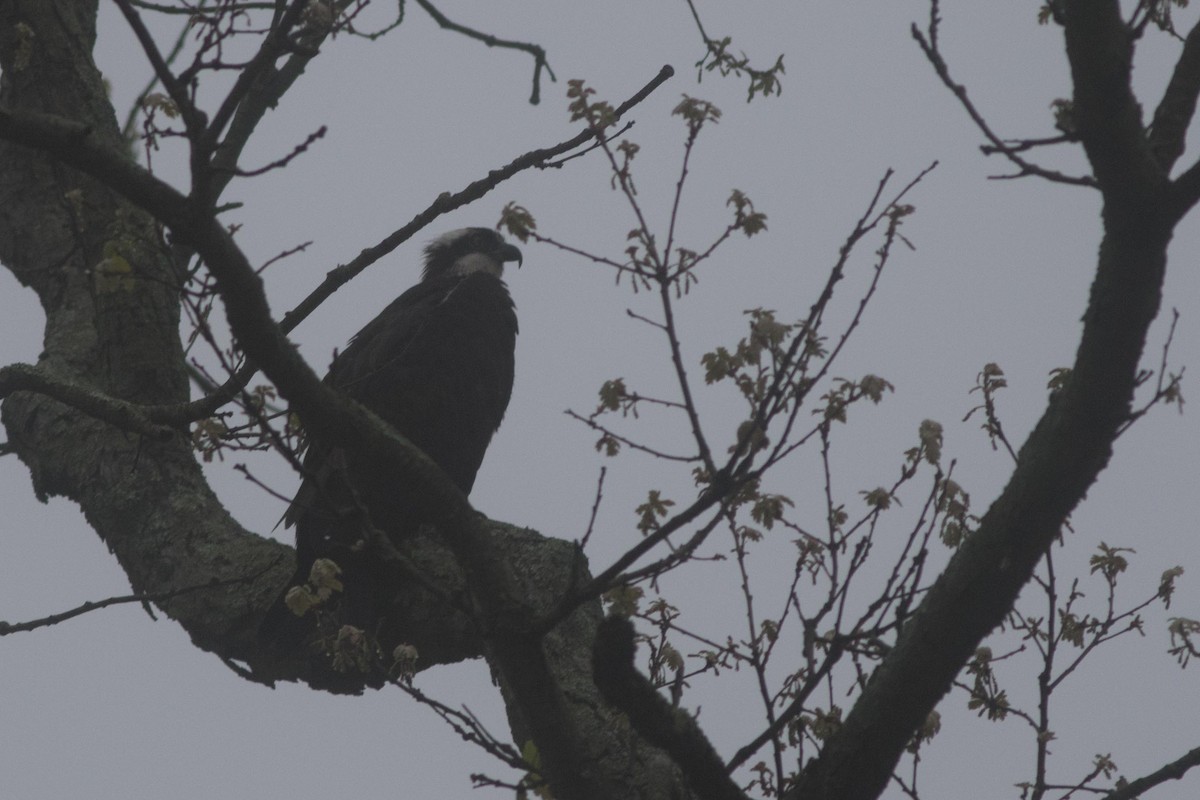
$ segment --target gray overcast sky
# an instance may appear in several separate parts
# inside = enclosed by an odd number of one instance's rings
[[[643,147],[634,165],[642,199],[662,224],[678,169],[684,128],[668,114],[683,92],[715,101],[725,116],[700,138],[682,211],[685,246],[697,247],[726,222],[729,189],[741,188],[769,218],[766,236],[731,241],[679,308],[690,362],[743,332],[742,309],[765,306],[792,320],[807,310],[842,241],[888,167],[900,186],[936,159],[941,164],[908,199],[918,210],[903,229],[917,250],[899,250],[838,375],[881,374],[897,387],[884,404],[853,416],[834,448],[846,500],[893,478],[922,418],[938,419],[979,514],[1008,475],[1007,457],[991,451],[975,420],[959,422],[976,400],[966,393],[983,364],[998,361],[1010,379],[1000,408],[1013,440],[1020,442],[1044,407],[1047,372],[1073,358],[1099,238],[1098,199],[1092,192],[1033,181],[988,181],[1008,167],[979,153],[980,137],[922,57],[907,28],[929,16],[922,1],[698,3],[707,29],[765,65],[785,53],[784,94],[746,105],[741,81],[694,74],[702,49],[684,2],[554,3],[442,3],[450,17],[494,34],[544,45],[560,81],[544,84],[541,106],[528,105],[531,60],[441,31],[413,4],[403,27],[377,43],[339,37],[263,125],[245,164],[275,160],[322,124],[329,134],[286,170],[233,186],[226,199],[244,201],[239,242],[259,262],[306,240],[314,245],[266,273],[276,313],[293,306],[331,268],[396,229],[443,191],[454,191],[522,152],[567,138],[566,79],[580,77],[618,103],[670,62],[678,75],[638,109],[629,136]],[[423,709],[393,692],[335,699],[292,685],[271,691],[248,683],[190,644],[181,628],[127,605],[0,642],[0,796],[18,798],[314,798],[346,795],[467,797],[473,770],[506,776]],[[516,390],[471,498],[488,515],[574,539],[585,527],[601,462],[592,435],[561,412],[592,409],[601,382],[619,376],[646,392],[665,385],[663,344],[624,313],[649,306],[591,263],[530,244],[522,271],[508,278],[521,317]],[[1125,597],[1151,595],[1161,571],[1177,563],[1189,568],[1170,613],[1200,618],[1200,551],[1192,502],[1200,486],[1200,421],[1161,408],[1119,440],[1116,457],[1078,513],[1060,562],[1079,574],[1098,541],[1137,549]],[[1125,775],[1136,778],[1200,744],[1197,670],[1180,671],[1166,654],[1164,615],[1152,609],[1144,638],[1130,638],[1085,665],[1062,695],[1054,753],[1063,782],[1083,777],[1095,753],[1110,753]],[[594,155],[558,171],[527,173],[428,231],[340,291],[293,336],[319,370],[351,334],[417,277],[420,243],[449,227],[492,224],[510,198],[531,209],[542,232],[573,245],[620,256],[632,221]],[[1037,3],[946,2],[941,40],[952,69],[997,130],[1012,137],[1052,134],[1050,101],[1070,94],[1060,31],[1036,25]],[[124,575],[71,504],[38,505],[20,463],[0,458],[0,618],[17,622],[129,591]],[[943,703],[944,733],[923,763],[926,798],[1013,797],[1034,749],[1018,721],[997,725],[973,719],[960,695]],[[590,558],[599,567],[638,539],[633,508],[651,486],[684,495],[688,474],[627,454],[613,461]],[[1174,241],[1164,309],[1181,311],[1171,363],[1200,366],[1200,225],[1193,214]],[[726,754],[747,741],[758,723],[747,675],[699,683],[687,701]],[[98,56],[123,114],[149,74],[116,12],[104,3]],[[503,734],[503,713],[484,666],[476,662],[421,675],[417,685],[446,702],[465,703]],[[0,362],[36,360],[42,322],[35,298],[2,273]],[[733,583],[715,565],[691,574],[707,591],[676,585],[686,622],[716,631],[738,618]],[[283,507],[232,471],[233,459],[212,468],[213,483],[247,527],[269,533]],[[1150,36],[1136,75],[1140,87],[1158,87],[1178,47],[1162,37]],[[838,313],[849,314],[877,242],[860,251]],[[813,466],[800,459],[779,486],[802,503]],[[288,494],[295,480],[276,463],[249,461],[255,473]],[[1155,800],[1196,797],[1200,776],[1155,790]],[[154,158],[161,175],[178,176],[169,146]],[[1167,330],[1164,316],[1149,343],[1154,368]],[[1080,172],[1080,155],[1066,149],[1052,165]],[[716,392],[703,401],[710,414],[735,406]],[[757,564],[770,584],[771,549]],[[370,12],[381,20],[395,4],[380,3]],[[655,436],[680,434],[669,422]]]

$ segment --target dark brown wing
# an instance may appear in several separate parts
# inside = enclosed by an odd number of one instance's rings
[[[425,280],[402,294],[361,330],[333,362],[325,381],[368,407],[426,453],[465,493],[469,493],[487,448],[504,415],[512,390],[517,322],[513,303],[503,282],[488,273]],[[377,464],[348,462],[343,453],[314,440],[304,459],[306,477],[285,517],[285,524],[296,527],[298,568],[294,583],[304,583],[315,558],[331,557],[346,570],[357,557],[355,545],[361,539],[364,507],[372,524],[397,541],[425,521],[420,498],[413,496],[402,480]]]

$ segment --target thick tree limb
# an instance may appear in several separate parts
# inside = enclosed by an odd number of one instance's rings
[[[1122,18],[1117,0],[1098,0],[1090,3],[1067,3],[1064,32],[1074,91],[1072,116],[1096,179],[1104,191],[1106,207],[1116,203],[1143,201],[1166,183],[1166,174],[1155,159],[1144,133],[1140,105],[1134,95],[1130,82],[1133,54],[1133,40]]]
[[[108,407],[101,415],[125,414],[113,404],[175,404],[187,399],[174,276],[152,221],[102,183],[26,148],[0,140],[0,167],[7,199],[0,207],[0,258],[22,284],[36,291],[47,318],[38,368],[69,401],[90,392],[79,404]],[[210,491],[186,437],[158,438],[132,434],[39,393],[13,392],[2,403],[9,448],[29,467],[34,490],[41,499],[58,494],[75,500],[124,568],[135,593],[155,595],[266,570],[281,582],[292,568],[290,549],[242,530]],[[51,126],[66,141],[82,133],[96,147],[122,153],[124,145],[99,72],[91,61],[96,15],[95,2],[47,3],[36,0],[13,0],[0,4],[0,106],[62,122]],[[184,626],[198,647],[242,659],[254,653],[254,608],[270,603],[273,580],[184,594],[162,602],[161,607]],[[93,268],[105,258],[105,245],[117,240],[132,269],[117,291],[96,291]],[[33,32],[34,42],[17,63],[22,25]]]
[[[681,709],[674,708],[634,666],[635,646],[634,629],[629,620],[619,617],[608,617],[600,625],[596,638],[593,659],[595,680],[606,700],[627,714],[633,727],[650,742],[666,751],[679,764],[697,796],[703,800],[746,800],[746,796],[729,776],[724,763],[694,719]]]
[[[1197,98],[1200,93],[1200,22],[1198,22],[1185,38],[1183,50],[1177,62],[1171,78],[1155,111],[1149,137],[1150,146],[1160,167],[1168,174],[1185,149],[1187,131],[1195,114]]]
[[[786,797],[795,800],[868,800],[882,792],[904,747],[982,639],[1001,622],[1046,549],[1111,456],[1113,438],[1129,414],[1147,330],[1158,312],[1168,243],[1178,216],[1166,201],[1168,186],[1146,143],[1129,81],[1131,49],[1115,0],[1078,0],[1067,3],[1065,29],[1075,91],[1075,113],[1082,141],[1104,199],[1105,233],[1070,383],[1056,394],[1018,455],[1018,464],[1008,483],[904,627],[892,652],[882,661],[843,724]]]

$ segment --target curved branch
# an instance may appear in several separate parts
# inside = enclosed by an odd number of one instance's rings
[[[1169,780],[1179,780],[1192,768],[1200,765],[1200,748],[1195,748],[1177,760],[1166,765],[1145,777],[1134,780],[1104,796],[1103,800],[1135,800],[1149,790]]]
[[[694,719],[681,709],[675,708],[657,692],[651,682],[638,672],[633,662],[636,649],[633,626],[627,618],[607,617],[599,626],[593,653],[593,665],[596,684],[607,701],[626,713],[634,729],[651,743],[667,752],[681,767],[697,797],[707,800],[746,800],[746,796],[730,778],[723,762]]]
[[[115,398],[75,382],[58,378],[50,374],[45,370],[28,364],[13,364],[0,369],[0,400],[15,392],[25,391],[37,392],[81,411],[95,419],[107,422],[123,430],[141,434],[162,441],[168,440],[178,433],[174,429],[158,424],[153,415],[145,407]]]
[[[486,34],[454,22],[448,18],[428,0],[417,0],[418,4],[444,29],[453,31],[482,42],[489,47],[519,50],[529,53],[534,59],[534,70],[530,100],[530,104],[537,105],[540,101],[540,88],[541,74],[544,69],[552,81],[556,81],[556,76],[549,66],[544,49],[538,45],[502,39],[490,34]]]

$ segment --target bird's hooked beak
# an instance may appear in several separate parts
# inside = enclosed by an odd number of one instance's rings
[[[504,263],[514,261],[518,262],[518,267],[522,266],[523,259],[521,251],[515,246],[504,242],[495,252],[495,256],[499,262]]]

